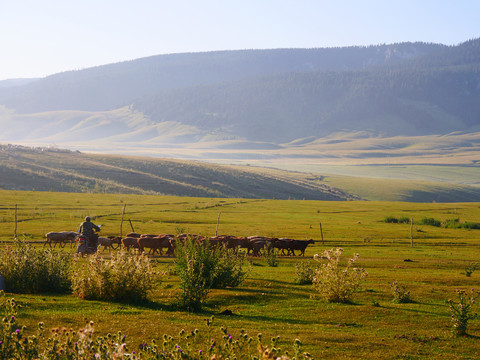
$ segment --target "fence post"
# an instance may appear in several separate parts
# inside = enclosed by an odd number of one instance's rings
[[[126,204],[124,204],[122,215],[120,227],[120,237],[123,237],[123,233],[122,229],[124,217],[126,206]]]
[[[320,226],[321,238],[322,244],[324,244],[324,240],[323,233],[322,224],[320,221]]]
[[[216,230],[215,232],[215,236],[219,235],[218,234],[219,223],[221,212],[219,212],[217,220]]]
[[[133,225],[130,218],[128,220],[130,224],[132,231],[133,232],[135,232]]]
[[[16,241],[17,237],[17,212],[18,204],[16,204],[15,207],[15,221],[14,234],[14,238]]]
[[[413,247],[413,218],[411,218],[410,221],[410,233],[411,247]]]

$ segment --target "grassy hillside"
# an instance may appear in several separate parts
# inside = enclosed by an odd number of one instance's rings
[[[186,196],[199,196],[265,198],[338,200],[355,199],[355,197],[310,178],[307,174],[288,174],[282,170],[272,173],[253,172],[243,169],[190,161],[170,160],[153,158],[87,154],[51,149],[38,149],[10,146],[2,146],[0,154],[0,187],[4,189],[60,191],[150,194],[164,194]]]
[[[303,171],[289,171],[263,167],[251,166],[217,165],[204,162],[128,156],[92,154],[45,148],[32,148],[11,146],[0,146],[0,188],[14,190],[29,190],[71,192],[147,194],[161,194],[187,196],[233,197],[279,199],[338,200],[356,200],[360,199],[429,202],[480,201],[480,187],[457,184],[453,181],[445,182],[381,179],[359,177],[325,176],[328,172],[323,172],[313,166],[298,164],[290,168]],[[473,178],[477,168],[471,168]],[[285,169],[290,167],[288,163],[283,163]],[[374,168],[370,174],[374,174]]]

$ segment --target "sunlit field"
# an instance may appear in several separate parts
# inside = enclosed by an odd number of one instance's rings
[[[216,233],[243,236],[259,235],[300,239],[313,239],[316,243],[306,248],[305,257],[279,257],[278,267],[270,267],[263,257],[248,257],[248,277],[239,287],[210,291],[202,313],[189,313],[178,306],[179,280],[173,269],[175,259],[164,256],[150,257],[159,270],[166,271],[160,286],[151,293],[147,304],[131,304],[81,300],[70,294],[63,295],[51,294],[30,295],[10,294],[23,305],[18,317],[32,334],[40,320],[49,328],[59,327],[78,328],[87,320],[93,320],[98,334],[120,331],[126,334],[131,344],[160,338],[166,333],[175,336],[181,330],[205,329],[205,319],[215,314],[215,326],[228,328],[229,334],[238,335],[243,328],[251,335],[262,333],[265,338],[279,335],[282,346],[290,345],[297,337],[315,358],[401,359],[469,359],[478,357],[478,343],[480,335],[480,319],[469,321],[466,337],[452,336],[451,313],[445,301],[456,296],[455,289],[480,289],[480,270],[467,278],[464,267],[480,261],[480,230],[424,225],[426,218],[439,220],[441,224],[457,218],[459,224],[480,222],[480,203],[337,202],[278,200],[255,200],[122,195],[0,191],[0,247],[11,246],[14,235],[41,248],[44,241],[44,234],[50,231],[76,231],[85,216],[90,215],[95,224],[102,224],[102,235],[124,235],[128,232],[177,234],[183,232],[212,236]],[[355,266],[365,268],[369,275],[349,304],[327,303],[317,297],[312,285],[297,285],[295,265],[301,261],[314,263],[313,256],[336,246],[344,249],[344,263],[357,252],[360,256]],[[394,303],[390,283],[397,281],[410,291],[413,302],[404,304]],[[412,223],[385,223],[386,217],[411,219]],[[68,256],[73,256],[75,248],[67,244],[63,249],[55,248]],[[221,315],[228,308],[234,315]],[[110,257],[110,252],[100,250],[103,256]]]

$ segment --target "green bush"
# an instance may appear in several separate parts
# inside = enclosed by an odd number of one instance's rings
[[[303,261],[298,262],[295,264],[296,278],[296,283],[303,285],[308,284],[312,284],[315,273],[315,268],[311,262],[305,260]]]
[[[470,222],[466,222],[462,224],[462,227],[468,229],[480,229],[480,223]]]
[[[217,288],[236,287],[240,285],[247,276],[247,272],[243,268],[245,261],[245,254],[239,252],[235,249],[221,248],[219,256],[219,261],[214,273],[212,284],[212,288]]]
[[[188,238],[183,241],[177,241],[176,246],[176,265],[177,273],[180,278],[180,288],[182,289],[181,298],[182,305],[189,311],[197,311],[201,310],[202,304],[205,300],[209,291],[213,284],[215,270],[220,261],[219,252],[215,249],[210,247],[209,242],[201,243],[194,239]]]
[[[384,218],[384,222],[387,223],[398,223],[398,219],[396,217],[392,216],[388,216]]]
[[[182,304],[188,311],[199,311],[211,288],[221,288],[238,286],[246,277],[246,271],[242,270],[245,256],[237,253],[233,250],[222,247],[211,247],[209,242],[200,242],[194,239],[188,238],[186,240],[177,242],[176,249],[176,272],[180,278],[180,286],[182,290],[181,299]]]
[[[8,292],[17,293],[30,293],[51,292],[56,293],[69,291],[71,284],[70,277],[72,261],[70,257],[63,255],[59,252],[43,249],[38,250],[29,244],[22,240],[16,240],[12,246],[5,247],[0,254],[0,272],[3,276],[5,281],[5,288]]]
[[[340,268],[340,258],[343,251],[342,247],[325,251],[321,257],[317,254],[313,255],[315,260],[322,263],[315,271],[313,282],[314,289],[318,292],[320,297],[329,302],[348,303],[351,297],[359,288],[361,281],[369,274],[362,268],[356,268],[352,266],[359,256],[357,253],[353,258],[349,259],[345,269]],[[327,262],[322,262],[324,258]]]
[[[110,260],[102,258],[97,254],[92,255],[87,258],[85,262],[77,258],[72,278],[72,283],[73,293],[77,296],[83,299],[109,300],[120,301],[138,301],[145,300],[148,294],[160,281],[161,275],[153,266],[145,255],[131,256],[123,252],[113,253]]]
[[[403,216],[398,219],[398,223],[406,224],[410,224],[411,220],[411,218],[404,216]]]
[[[454,219],[448,219],[444,221],[443,221],[442,225],[445,229],[446,228],[458,229],[462,227],[460,222],[458,218]]]
[[[398,223],[407,224],[411,222],[410,218],[403,216],[399,218],[397,218],[393,216],[388,216],[384,218],[384,222],[387,223]]]
[[[267,243],[266,247],[263,251],[263,254],[268,266],[271,267],[277,267],[279,263],[278,256],[278,249],[272,248],[271,244]]]
[[[441,227],[441,221],[433,218],[429,218],[425,217],[420,222],[421,225],[426,225],[438,227]]]

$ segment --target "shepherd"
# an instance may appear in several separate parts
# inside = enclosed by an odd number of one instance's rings
[[[87,251],[91,249],[96,250],[98,243],[98,236],[94,231],[100,231],[100,226],[95,225],[91,220],[90,216],[86,216],[85,221],[81,223],[79,230],[79,236],[83,236],[87,238],[87,242],[80,243],[77,249],[77,253],[87,253]]]

